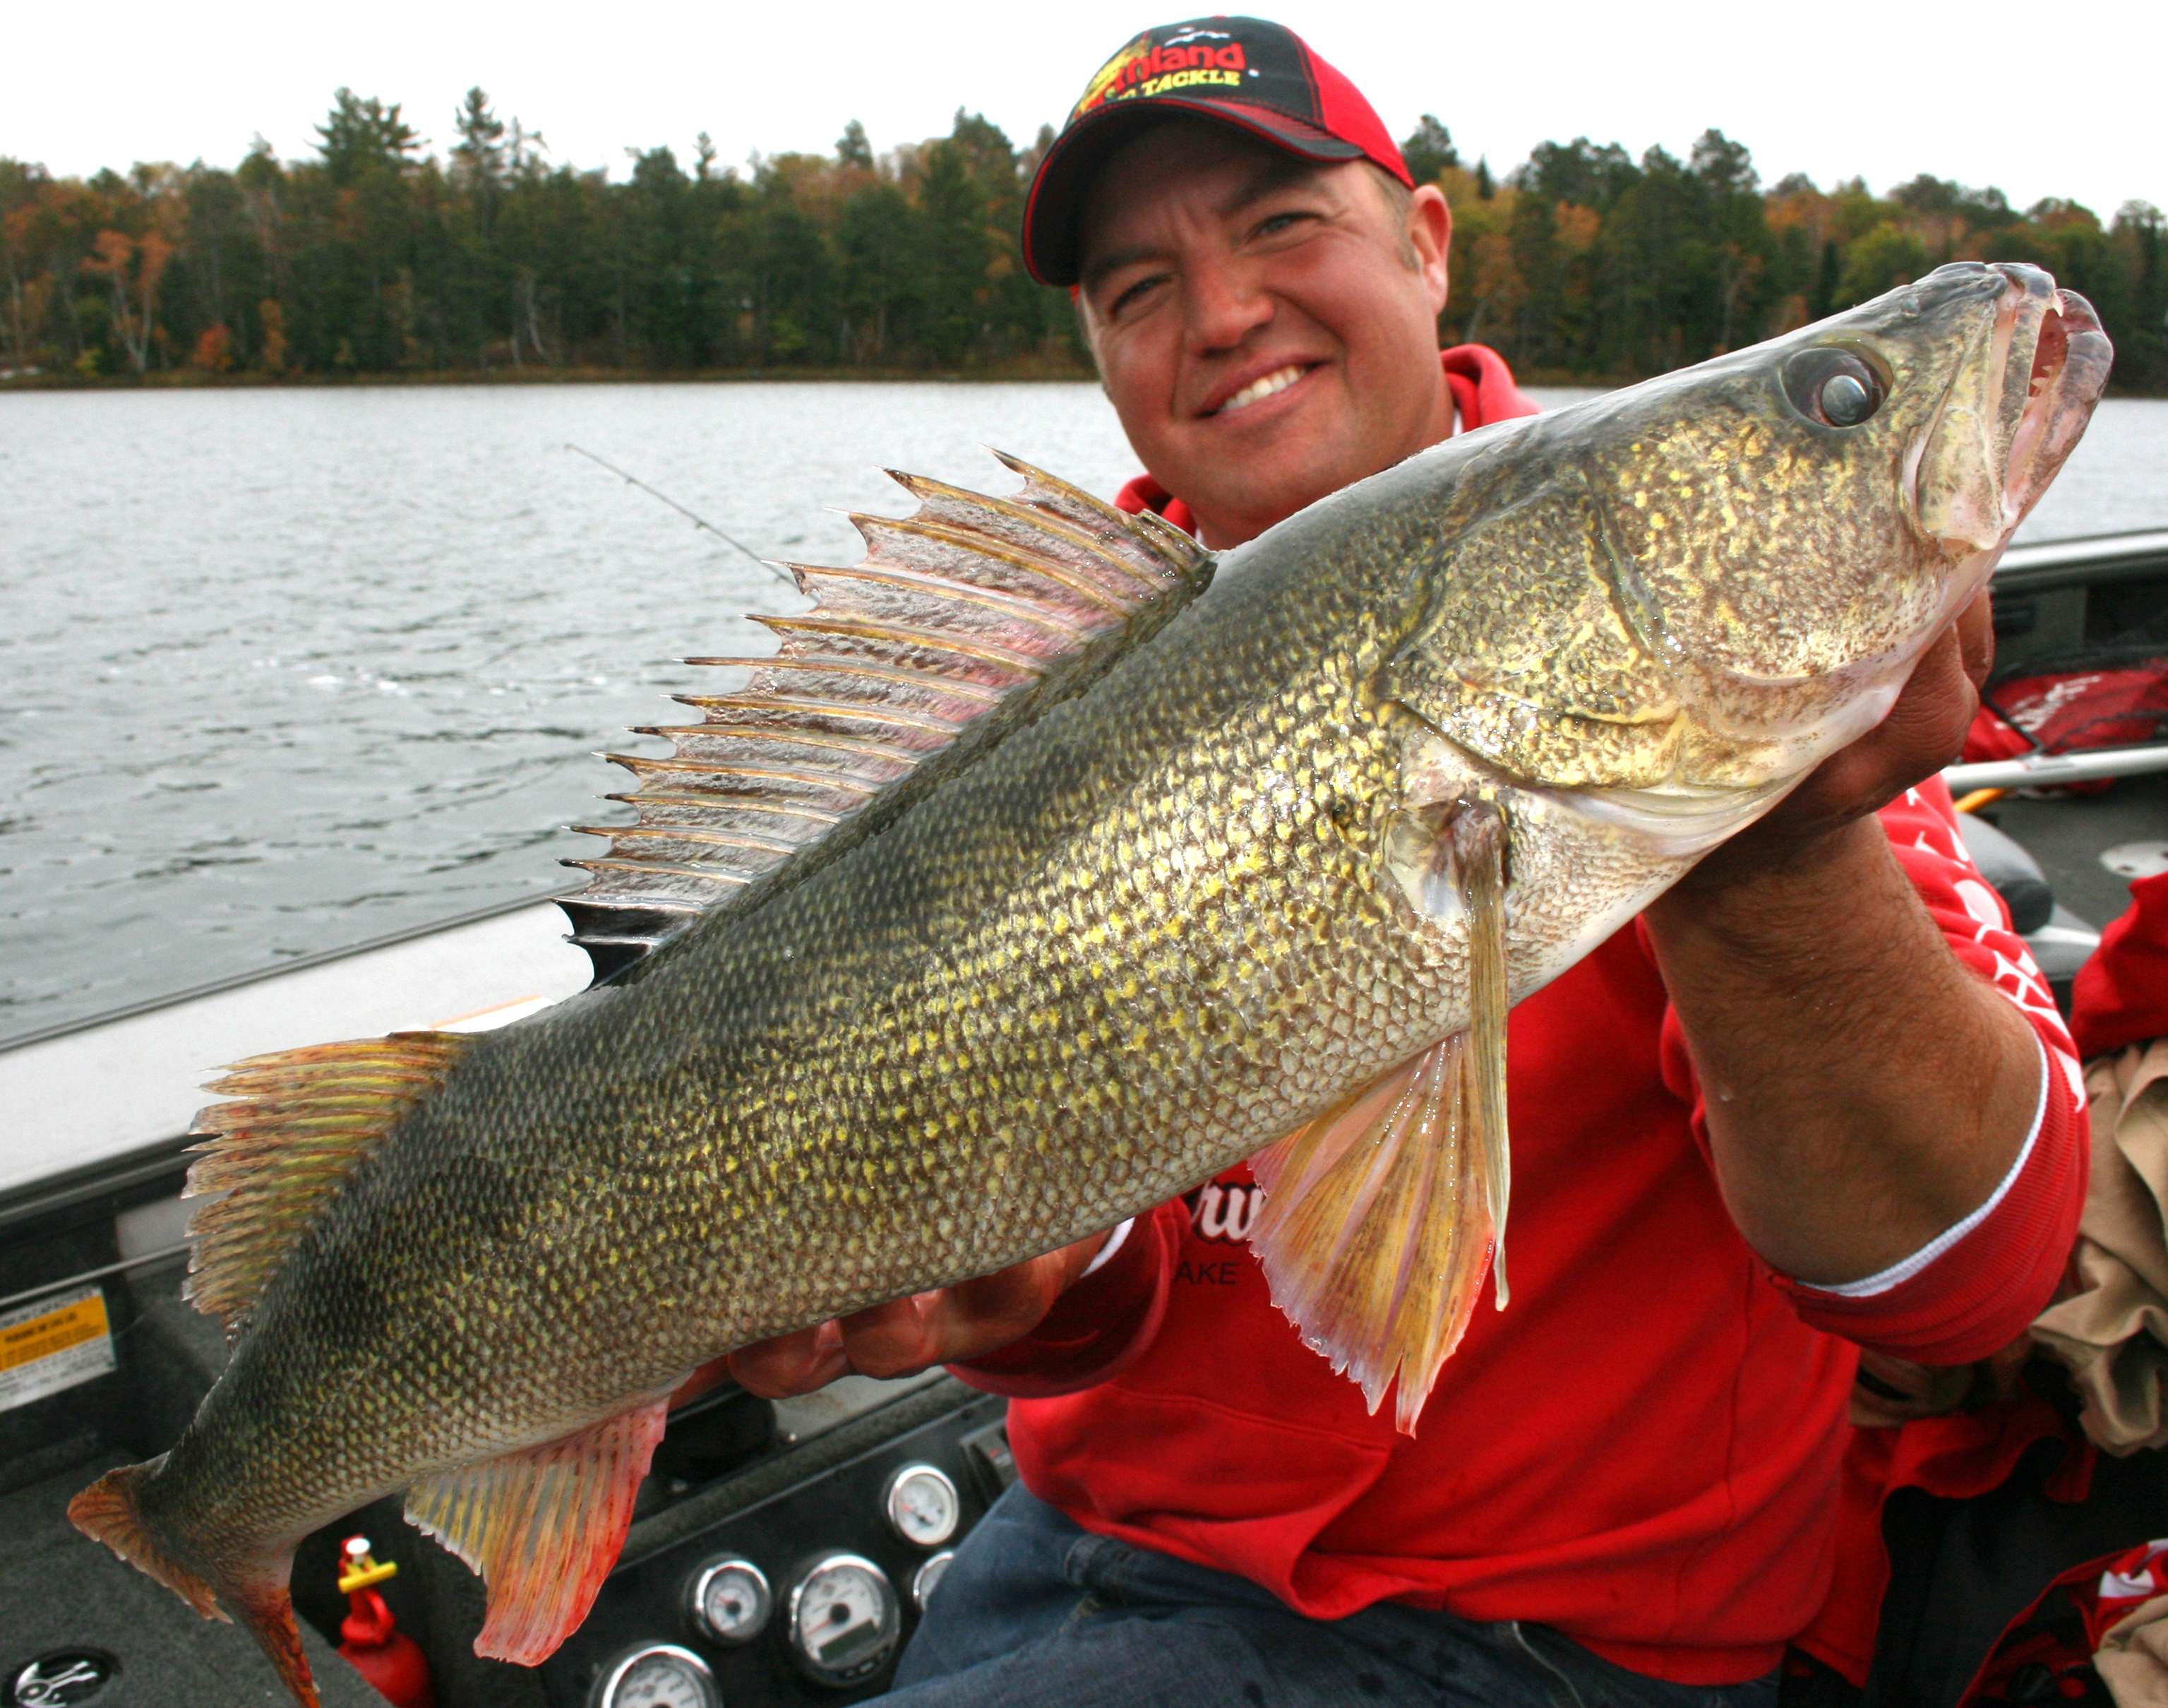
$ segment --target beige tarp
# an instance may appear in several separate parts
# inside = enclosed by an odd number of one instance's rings
[[[2093,1662],[2118,1708],[2168,1708],[2168,1596],[2160,1596],[2139,1604],[2105,1634]]]
[[[2031,1338],[2068,1366],[2085,1402],[2082,1426],[2102,1450],[2119,1455],[2168,1444],[2168,1040],[2156,1040],[2090,1063],[2087,1072],[2092,1151],[2089,1190],[2072,1258],[2075,1290],[2037,1317]]]

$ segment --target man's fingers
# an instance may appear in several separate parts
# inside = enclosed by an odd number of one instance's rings
[[[850,1368],[866,1375],[887,1378],[911,1375],[944,1359],[938,1319],[939,1293],[893,1301],[853,1314],[840,1322],[842,1343]]]
[[[715,1359],[696,1369],[669,1397],[668,1406],[674,1410],[731,1378],[728,1357]]]
[[[809,1392],[849,1372],[885,1379],[912,1375],[938,1364],[963,1361],[985,1354],[1029,1333],[1096,1253],[1105,1236],[1094,1235],[1060,1250],[956,1286],[875,1306],[842,1319],[750,1345],[728,1355],[728,1372],[751,1392],[774,1399]],[[703,1386],[697,1375],[682,1391],[690,1394]]]
[[[1704,859],[1680,891],[1681,896],[1731,882],[1779,861],[1868,816],[1957,759],[1979,704],[1979,684],[1992,659],[1991,612],[1984,596],[1972,604],[1926,647],[1883,722],[1824,761],[1765,819]]]
[[[728,1355],[730,1373],[746,1390],[767,1398],[784,1398],[815,1391],[850,1371],[837,1325],[831,1322],[748,1345]]]
[[[1958,619],[1957,630],[1966,673],[1976,693],[1983,690],[1992,668],[1995,649],[1992,617],[1992,603],[1990,591],[1985,587]]]
[[[843,1321],[842,1331],[851,1367],[871,1376],[907,1375],[935,1365],[965,1361],[986,1354],[1030,1333],[1096,1253],[1104,1237],[1098,1235],[986,1276],[859,1313]]]
[[[1894,731],[1891,757],[1898,770],[1918,774],[1902,777],[1896,788],[1909,787],[1958,758],[1979,705],[1979,684],[1971,670],[1977,651],[1976,638],[1967,635],[1969,611],[1937,640],[1912,676],[1892,716],[1905,715],[1905,722]],[[1991,655],[1991,625],[1987,643]]]

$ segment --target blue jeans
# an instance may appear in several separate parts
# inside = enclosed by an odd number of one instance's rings
[[[1379,1604],[1337,1622],[1310,1620],[1246,1580],[1090,1534],[1018,1484],[1009,1489],[960,1547],[903,1657],[885,1708],[1369,1708],[1417,1702],[1447,1708],[1776,1708],[1777,1675],[1723,1688],[1692,1687],[1647,1678],[1608,1663],[1547,1627],[1518,1622],[1478,1623],[1395,1604]]]

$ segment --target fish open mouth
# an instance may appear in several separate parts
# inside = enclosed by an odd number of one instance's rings
[[[2010,281],[1999,308],[1995,345],[2006,352],[2001,368],[2001,414],[2007,429],[2007,451],[2001,479],[2004,526],[2013,529],[2032,508],[2080,438],[2107,380],[2113,350],[2090,302],[2074,290],[2056,288],[2038,269],[2006,263],[1995,268]]]

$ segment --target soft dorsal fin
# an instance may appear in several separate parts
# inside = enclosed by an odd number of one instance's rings
[[[201,1110],[191,1134],[205,1141],[190,1148],[205,1154],[189,1169],[185,1195],[226,1195],[194,1211],[189,1230],[194,1246],[185,1291],[198,1309],[222,1318],[230,1338],[238,1336],[263,1288],[327,1200],[407,1110],[438,1088],[472,1040],[465,1035],[421,1031],[272,1053],[239,1062],[205,1089],[231,1099]]]
[[[868,551],[853,568],[789,566],[815,607],[796,616],[758,618],[781,638],[773,657],[688,660],[748,671],[744,685],[722,695],[677,697],[704,715],[701,723],[640,730],[673,742],[668,758],[611,755],[640,782],[632,792],[608,796],[638,810],[632,825],[579,827],[612,841],[607,855],[569,862],[593,874],[587,888],[561,902],[600,981],[613,976],[711,909],[733,904],[757,881],[856,844],[1002,731],[1088,684],[1123,648],[1170,617],[1209,581],[1211,555],[1160,518],[1130,516],[1026,464],[996,452],[1026,483],[1012,498],[992,498],[891,471],[922,507],[907,519],[851,515]]]

